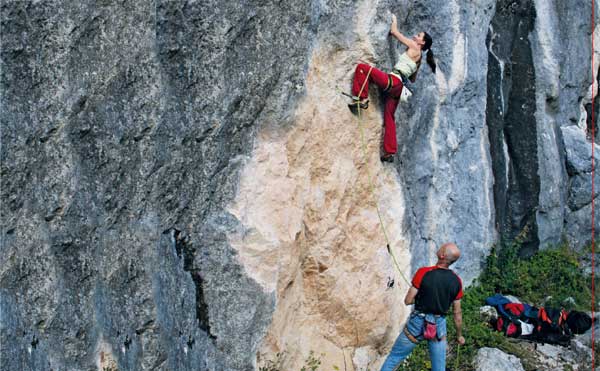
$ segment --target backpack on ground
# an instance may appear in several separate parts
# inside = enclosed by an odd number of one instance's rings
[[[529,339],[544,343],[561,345],[565,346],[569,344],[573,333],[567,325],[567,319],[568,313],[565,309],[548,308],[540,307],[538,313],[538,318],[533,332]]]
[[[511,302],[509,299],[499,294],[497,294],[486,299],[486,304],[495,307],[498,313],[498,319],[492,323],[493,327],[507,336],[512,337],[520,337],[542,343],[555,344],[567,346],[574,334],[581,334],[586,332],[591,326],[591,320],[590,316],[583,312],[574,311],[568,312],[562,308],[560,309],[547,307],[534,307],[527,304]]]
[[[583,334],[591,328],[592,320],[590,316],[586,313],[578,311],[571,311],[568,315],[566,321],[568,327],[573,334]]]

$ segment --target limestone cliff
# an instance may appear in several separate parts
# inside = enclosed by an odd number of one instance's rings
[[[444,241],[457,241],[464,255],[455,268],[468,284],[479,274],[481,261],[500,236],[510,238],[525,231],[524,255],[567,238],[578,248],[589,242],[591,223],[591,147],[585,129],[591,125],[590,87],[598,72],[590,70],[590,1],[529,0],[307,1],[296,2],[185,0],[96,1],[4,0],[1,6],[0,120],[1,126],[0,365],[9,370],[252,370],[281,351],[286,370],[297,370],[311,350],[324,354],[323,366],[360,370],[378,367],[409,310],[402,303],[409,277],[419,266],[433,262],[435,248]],[[370,108],[359,119],[350,113],[340,89],[348,92],[355,64],[361,60],[389,70],[401,49],[387,34],[392,12],[398,16],[400,30],[410,35],[424,29],[433,36],[438,72],[421,67],[412,100],[397,110],[399,152],[393,165],[379,162],[383,97],[373,88]],[[379,207],[400,272],[388,253],[375,206]]]

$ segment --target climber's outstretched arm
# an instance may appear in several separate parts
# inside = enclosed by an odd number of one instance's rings
[[[420,49],[416,42],[400,33],[397,28],[397,20],[395,15],[392,15],[392,21],[390,29],[390,34],[394,36],[398,40],[409,48],[414,49]]]

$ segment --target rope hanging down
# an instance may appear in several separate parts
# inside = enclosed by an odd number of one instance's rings
[[[386,230],[378,203],[374,196],[374,192],[375,188],[371,176],[370,170],[368,164],[368,154],[364,132],[361,119],[361,111],[360,104],[357,104],[358,122],[358,127],[359,125],[364,160],[368,178],[371,196],[374,200],[382,232],[386,241],[388,252],[392,258],[396,269],[405,282],[410,286],[411,284],[404,275],[401,270],[395,256],[392,251],[390,241]],[[369,77],[373,67],[371,66],[358,94],[358,99],[360,99],[361,94]],[[455,369],[458,369],[460,362],[460,344],[459,344],[456,351],[456,364]]]
[[[405,282],[410,286],[411,284],[403,274],[400,268],[396,258],[391,248],[391,244],[386,230],[378,203],[374,196],[375,194],[375,188],[371,177],[371,173],[368,164],[368,152],[361,117],[361,108],[359,103],[357,106],[358,125],[360,130],[360,134],[366,171],[370,189],[370,193],[375,203],[377,213],[379,220],[379,224],[386,241],[388,252],[392,258],[396,269]],[[372,71],[373,67],[371,66],[357,96],[359,99]]]

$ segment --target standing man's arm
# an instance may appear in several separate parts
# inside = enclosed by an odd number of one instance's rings
[[[416,295],[417,295],[418,291],[418,289],[413,286],[411,286],[408,291],[405,297],[404,301],[405,305],[409,305],[414,304]]]
[[[462,335],[462,313],[460,300],[455,300],[453,303],[453,317],[456,329],[457,340],[460,345],[462,345],[465,343],[465,339]]]

